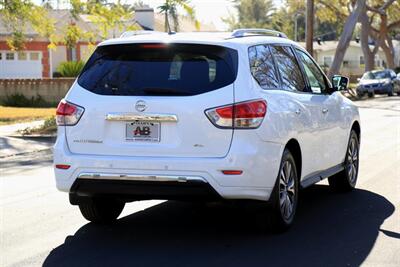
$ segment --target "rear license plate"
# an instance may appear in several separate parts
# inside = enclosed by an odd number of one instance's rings
[[[160,142],[160,123],[158,122],[134,121],[136,122],[127,123],[126,126],[126,140],[133,141],[157,142]]]

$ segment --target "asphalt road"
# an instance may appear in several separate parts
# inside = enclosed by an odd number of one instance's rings
[[[362,137],[360,172],[357,189],[353,193],[341,194],[331,193],[325,181],[303,191],[296,222],[289,232],[279,235],[275,235],[262,230],[260,210],[248,204],[239,205],[221,204],[200,205],[180,202],[145,201],[128,204],[115,226],[97,226],[86,222],[81,216],[78,208],[69,205],[67,195],[56,190],[51,166],[51,152],[45,151],[1,159],[0,196],[0,266],[217,266],[360,266],[400,266],[400,97],[388,97],[356,102],[361,107]]]

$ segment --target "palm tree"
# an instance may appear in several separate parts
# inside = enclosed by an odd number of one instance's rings
[[[160,11],[160,13],[163,13],[165,18],[165,31],[167,32],[171,32],[171,26],[169,20],[169,15],[172,19],[174,28],[173,26],[174,31],[178,31],[179,29],[179,21],[178,8],[183,8],[188,16],[194,21],[196,29],[199,30],[200,28],[199,22],[196,18],[194,7],[189,4],[189,0],[165,0],[164,4],[158,7]]]

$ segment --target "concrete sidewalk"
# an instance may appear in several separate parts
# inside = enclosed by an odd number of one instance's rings
[[[5,158],[17,155],[25,154],[40,151],[46,150],[50,149],[53,145],[55,141],[55,137],[17,137],[15,136],[19,130],[23,130],[29,127],[32,128],[40,126],[45,121],[41,120],[42,121],[36,121],[25,123],[19,123],[17,124],[0,126],[0,158]]]

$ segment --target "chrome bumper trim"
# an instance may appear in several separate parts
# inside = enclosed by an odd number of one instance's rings
[[[143,175],[121,174],[97,173],[91,173],[85,172],[78,175],[78,179],[86,179],[109,180],[119,180],[140,181],[163,182],[188,182],[193,181],[207,183],[207,182],[203,177],[197,176],[187,176],[165,175]]]
[[[144,114],[124,113],[108,113],[105,119],[109,121],[144,121],[165,122],[177,122],[178,120],[177,116],[172,114]]]

